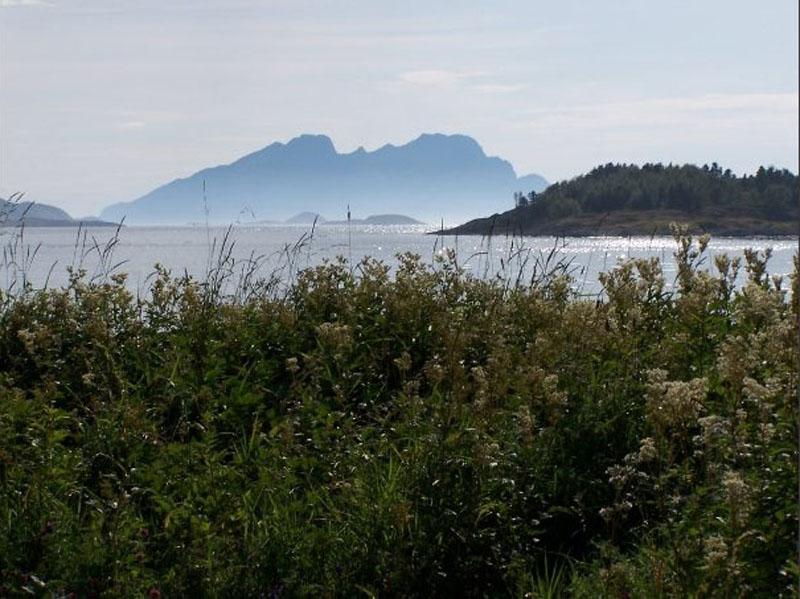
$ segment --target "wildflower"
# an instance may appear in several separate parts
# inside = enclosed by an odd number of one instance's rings
[[[620,491],[635,473],[634,469],[628,466],[615,465],[607,468],[606,472],[609,476],[608,482]]]
[[[770,392],[766,386],[762,385],[752,378],[746,376],[743,381],[743,393],[746,399],[755,404],[759,404],[769,398]]]
[[[769,444],[774,437],[776,430],[775,425],[771,423],[763,423],[759,425],[759,428],[764,444]]]
[[[545,377],[542,384],[547,404],[550,409],[556,409],[563,408],[567,403],[567,395],[564,391],[559,391],[557,387],[558,383],[558,376],[555,374],[550,374]]]
[[[401,356],[395,359],[394,362],[400,372],[406,372],[410,370],[412,366],[412,360],[410,354],[405,350],[401,355]]]
[[[724,437],[728,431],[729,425],[728,419],[717,415],[711,415],[699,418],[698,421],[702,431],[702,436],[698,438],[698,442],[702,441],[706,446],[711,446],[715,440]]]
[[[607,523],[619,516],[623,516],[633,508],[632,502],[626,499],[614,503],[611,507],[600,508],[599,514]]]
[[[352,342],[352,338],[349,326],[344,324],[324,322],[315,329],[321,343],[328,346],[335,351],[340,351],[350,346]]]
[[[706,378],[696,378],[686,382],[682,381],[666,381],[666,371],[658,369],[648,372],[650,380],[648,387],[647,398],[648,415],[651,421],[657,428],[662,429],[678,426],[689,426],[697,422],[700,414],[704,409],[703,402],[705,398],[708,384]]]
[[[478,409],[482,409],[486,407],[488,403],[488,392],[489,386],[485,370],[480,366],[476,366],[471,369],[475,385],[475,404]]]
[[[723,476],[722,484],[727,498],[732,504],[740,504],[749,496],[749,490],[747,485],[738,472],[729,470]]]
[[[529,406],[525,405],[522,405],[519,410],[517,416],[520,434],[528,443],[533,439],[534,420],[531,414]]]
[[[723,565],[727,562],[729,553],[728,546],[724,538],[718,535],[714,535],[705,539],[704,543],[705,563],[704,568],[709,570],[716,569]]]
[[[296,374],[300,369],[298,363],[298,359],[295,357],[291,357],[286,360],[286,369],[292,374]]]
[[[737,336],[727,340],[723,343],[720,349],[720,354],[717,360],[717,369],[722,380],[737,384],[741,383],[747,370],[748,354],[747,344],[743,338]]]
[[[434,385],[438,384],[443,381],[446,375],[444,367],[437,361],[434,361],[426,366],[426,375],[428,380]]]
[[[651,461],[657,456],[657,452],[655,443],[652,437],[646,437],[640,441],[640,448],[637,457],[637,461],[641,463]]]

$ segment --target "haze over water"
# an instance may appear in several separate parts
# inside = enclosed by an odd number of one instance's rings
[[[668,284],[674,280],[674,240],[670,237],[533,237],[519,238],[467,236],[456,237],[429,235],[430,226],[351,226],[349,233],[346,225],[300,226],[233,226],[228,239],[234,244],[231,253],[241,268],[248,259],[259,259],[258,275],[267,276],[276,270],[285,282],[294,277],[299,269],[318,265],[341,256],[356,264],[368,255],[394,268],[398,262],[396,256],[408,252],[418,254],[429,264],[446,249],[454,249],[459,263],[472,275],[516,281],[522,268],[521,281],[528,281],[538,263],[539,271],[555,247],[550,266],[559,261],[567,263],[574,279],[574,288],[581,293],[595,294],[601,291],[598,274],[610,270],[621,258],[656,257],[661,259]],[[127,272],[129,289],[141,293],[147,292],[157,262],[177,274],[188,273],[202,280],[216,259],[227,229],[223,227],[125,227],[119,233],[118,242],[103,263],[97,248],[103,248],[115,235],[114,228],[90,228],[82,230],[78,240],[76,228],[25,228],[22,238],[16,240],[17,254],[12,264],[0,261],[0,283],[5,288],[23,271],[34,287],[58,287],[68,283],[68,267],[83,267],[91,278],[116,265],[114,272]],[[705,267],[712,265],[711,255],[722,253],[741,256],[745,248],[763,250],[773,248],[768,272],[786,277],[792,272],[792,259],[797,250],[797,239],[718,238],[711,241]],[[20,233],[15,229],[0,229],[0,241],[4,246]]]

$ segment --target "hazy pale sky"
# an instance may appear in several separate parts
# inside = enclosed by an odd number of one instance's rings
[[[29,199],[59,205],[77,216],[95,213],[111,202],[132,199],[165,182],[305,132],[329,134],[340,152],[406,142],[424,132],[464,133],[475,137],[488,154],[509,159],[519,174],[540,173],[551,181],[568,178],[607,161],[717,162],[739,172],[752,172],[761,164],[798,169],[798,0],[715,0],[515,1],[239,0],[0,0],[0,196],[21,189]]]

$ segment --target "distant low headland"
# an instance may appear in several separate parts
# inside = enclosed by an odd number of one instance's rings
[[[552,185],[540,194],[518,192],[514,197],[516,207],[503,213],[470,221],[457,227],[437,232],[441,234],[512,235],[643,235],[668,234],[671,222],[685,224],[691,232],[730,236],[797,236],[800,219],[798,204],[798,177],[787,170],[761,167],[755,174],[738,177],[714,163],[710,166],[647,164],[642,166],[623,164],[607,164],[594,169],[586,175]]]
[[[286,220],[284,224],[293,224],[308,225],[312,224],[323,225],[338,225],[343,224],[391,226],[396,225],[424,225],[425,223],[411,217],[400,214],[381,214],[371,215],[362,219],[356,218],[352,218],[348,220],[329,220],[316,213],[310,212],[301,212]]]
[[[22,194],[15,194],[8,198],[0,198],[0,227],[17,227],[23,225],[30,227],[67,227],[90,226],[118,226],[118,223],[109,222],[94,217],[74,218],[65,211],[57,207],[46,204],[36,203],[22,200]]]

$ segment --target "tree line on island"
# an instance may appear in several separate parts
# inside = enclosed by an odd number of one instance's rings
[[[688,224],[691,229],[721,234],[743,235],[758,234],[797,234],[798,208],[798,177],[786,169],[760,167],[754,175],[738,176],[715,163],[703,166],[650,163],[642,165],[608,163],[595,168],[585,175],[551,185],[544,192],[514,193],[514,208],[506,213],[472,221],[448,232],[459,233],[586,234],[647,234],[668,232],[669,222],[677,220]]]

